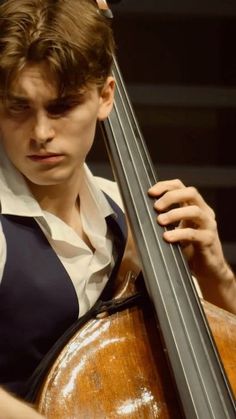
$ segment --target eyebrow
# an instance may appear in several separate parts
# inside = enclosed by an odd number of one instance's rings
[[[63,96],[59,97],[47,102],[46,106],[62,105],[66,103],[71,104],[75,104],[79,103],[84,95],[85,94],[79,93],[78,94]]]
[[[79,93],[75,95],[70,95],[58,97],[54,99],[48,101],[43,105],[47,108],[48,107],[61,105],[66,103],[75,104],[80,102],[82,97],[84,96],[84,93]],[[30,101],[27,97],[15,95],[10,93],[11,94],[7,95],[7,100],[12,101],[23,103],[29,103]]]
[[[24,102],[29,102],[28,98],[22,96],[18,96],[13,94],[8,94],[7,96],[7,100],[15,101]]]

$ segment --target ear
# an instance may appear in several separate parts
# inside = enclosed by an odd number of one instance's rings
[[[112,108],[114,99],[115,83],[115,79],[111,76],[109,76],[106,81],[100,93],[100,101],[98,113],[98,120],[103,120],[107,118]]]

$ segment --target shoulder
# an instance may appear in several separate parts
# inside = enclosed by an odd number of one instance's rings
[[[112,198],[120,207],[124,212],[124,206],[122,200],[117,183],[113,181],[100,177],[95,177],[95,181],[98,187],[104,192]]]

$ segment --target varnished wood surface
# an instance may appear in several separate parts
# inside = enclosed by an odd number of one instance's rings
[[[209,324],[211,330],[222,362],[228,379],[232,388],[235,398],[236,396],[236,316],[205,301],[203,301],[203,305],[205,313],[207,317]]]
[[[94,319],[87,323],[71,340],[61,353],[52,368],[44,384],[38,400],[38,410],[50,419],[101,418],[128,418],[133,419],[144,418],[177,419],[182,417],[176,391],[166,359],[163,344],[157,331],[156,324],[154,318],[140,308],[134,307],[107,317],[105,312],[101,318]],[[235,395],[236,393],[236,316],[203,301],[203,305],[226,372]],[[130,290],[130,281],[132,277],[128,275],[124,289],[126,295]]]
[[[45,382],[38,401],[38,410],[50,419],[95,418],[161,418],[166,419],[173,418],[178,419],[182,417],[173,383],[164,354],[163,346],[158,333],[154,319],[149,312],[145,314],[141,308],[135,307],[106,317],[92,320],[81,329],[68,344],[57,359]]]

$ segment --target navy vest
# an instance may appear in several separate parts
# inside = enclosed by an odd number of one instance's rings
[[[8,215],[1,215],[0,217],[7,244],[7,259],[0,288],[0,385],[21,397],[25,397],[27,390],[27,382],[34,371],[45,355],[65,331],[78,320],[79,304],[74,287],[64,267],[51,247],[41,229],[33,218]],[[114,237],[114,247],[115,267],[102,295],[109,296],[113,281],[123,254],[127,235],[124,215],[118,206],[107,196],[108,201],[116,214],[106,218],[107,224]]]

